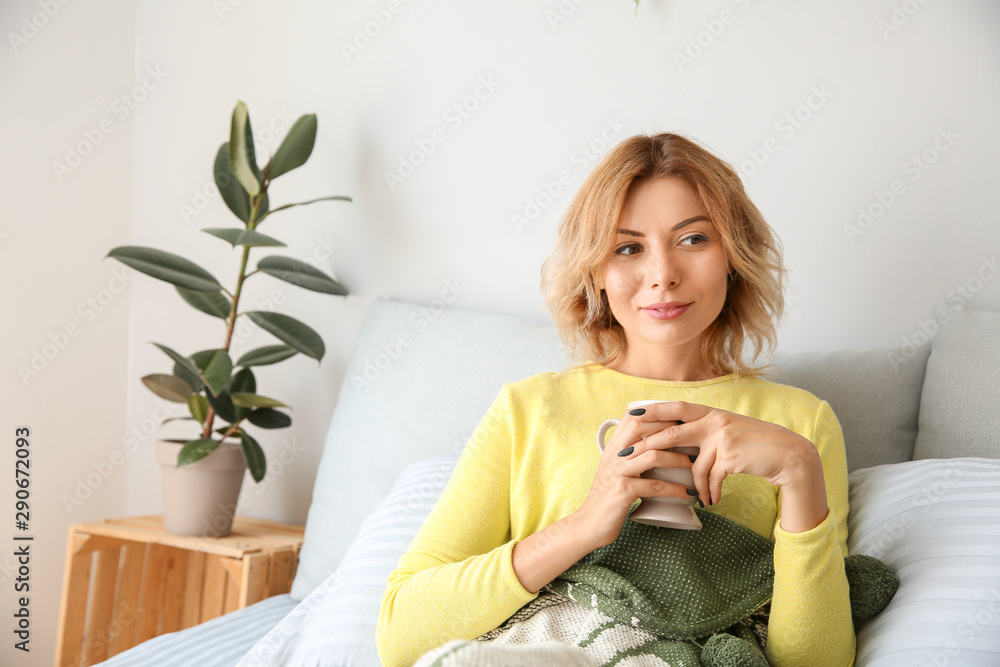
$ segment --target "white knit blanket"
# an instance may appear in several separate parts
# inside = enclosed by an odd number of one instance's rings
[[[607,665],[626,667],[689,667],[700,664],[694,647],[674,640],[666,640],[648,631],[619,622],[595,608],[543,589],[538,597],[519,611],[501,626],[476,640],[454,640],[426,653],[415,663],[414,667],[591,667]]]

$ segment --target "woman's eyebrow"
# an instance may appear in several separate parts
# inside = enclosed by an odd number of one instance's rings
[[[703,220],[708,221],[709,219],[705,216],[694,216],[696,217],[689,218],[679,223],[670,229],[672,231],[676,231],[691,223]],[[641,232],[625,229],[619,229],[617,233],[640,237],[646,236]]]

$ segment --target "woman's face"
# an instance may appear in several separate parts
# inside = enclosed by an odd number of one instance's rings
[[[701,346],[707,327],[717,318],[725,303],[728,280],[728,265],[719,232],[708,218],[693,187],[685,180],[672,176],[638,182],[626,202],[613,251],[599,286],[605,290],[613,314],[625,331],[626,351],[615,369],[637,376],[654,377],[658,374],[677,375],[676,379],[699,379],[706,371]]]

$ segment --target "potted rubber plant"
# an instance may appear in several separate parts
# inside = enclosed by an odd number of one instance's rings
[[[328,196],[271,208],[267,190],[273,180],[303,165],[312,153],[318,128],[315,113],[299,117],[262,170],[258,165],[247,106],[240,100],[232,112],[230,139],[219,147],[213,167],[214,179],[225,204],[238,220],[240,226],[201,229],[216,242],[225,242],[241,255],[234,285],[228,289],[209,272],[188,259],[162,250],[139,246],[117,246],[106,255],[142,273],[173,285],[181,298],[195,310],[220,320],[220,345],[184,355],[161,343],[154,343],[173,364],[171,372],[146,375],[141,381],[154,393],[169,401],[186,404],[190,416],[175,418],[194,421],[193,437],[185,440],[161,440],[156,443],[157,457],[163,466],[165,528],[168,532],[187,535],[228,536],[246,468],[259,483],[267,470],[265,453],[248,428],[273,429],[288,427],[292,422],[285,403],[258,392],[253,367],[279,363],[299,353],[320,361],[326,351],[320,334],[296,318],[270,311],[240,311],[240,301],[247,280],[266,275],[318,293],[346,296],[348,292],[338,281],[304,261],[274,253],[258,260],[254,269],[249,271],[251,251],[287,247],[279,239],[258,230],[278,212],[297,206],[332,200],[351,201],[347,196]],[[237,319],[246,318],[278,339],[279,343],[251,349],[234,360],[230,348]]]

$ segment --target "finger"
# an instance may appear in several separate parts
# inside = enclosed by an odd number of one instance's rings
[[[664,426],[657,426],[657,430],[642,436],[636,448],[639,452],[654,449],[667,449],[675,447],[698,447],[700,443],[700,429],[697,424],[688,424],[672,422],[666,422]],[[652,422],[645,425],[656,425],[663,424],[662,422]]]
[[[723,482],[728,474],[725,463],[720,457],[716,456],[715,463],[708,475],[708,484],[711,503],[714,504],[721,501],[721,491]]]
[[[700,456],[704,442],[711,441],[710,423],[704,419],[693,422],[680,424],[670,423],[659,431],[648,436],[633,448],[637,454],[652,450],[659,450],[671,452],[687,457],[691,465],[686,467],[693,467]],[[701,500],[708,502],[707,483],[705,491]]]
[[[707,455],[704,448],[691,468],[691,474],[694,479],[695,487],[698,491],[698,497],[710,505],[714,505],[722,499],[722,485],[729,473],[726,469],[726,464],[719,458],[717,449],[713,448]]]
[[[627,431],[627,421],[623,418],[617,424],[610,427],[604,435],[604,442],[601,448],[602,452],[602,462],[613,460],[619,450],[631,443],[625,443],[625,435]]]
[[[713,408],[704,405],[679,401],[665,401],[646,405],[628,412],[628,415],[645,422],[652,421],[680,421],[685,423],[697,421],[712,412]]]
[[[718,497],[713,498],[710,475],[716,464],[716,447],[710,442],[705,442],[701,448],[697,457],[692,466],[692,474],[695,487],[698,492],[699,500],[708,505],[711,505],[718,500]]]
[[[612,434],[605,447],[605,457],[612,458],[630,446],[639,444],[644,437],[654,433],[662,427],[655,422],[642,422],[626,413],[622,418],[619,424],[613,428]],[[609,455],[608,450],[611,450]]]
[[[689,499],[692,497],[684,485],[657,479],[641,478],[632,478],[629,484],[629,488],[630,494],[634,493],[636,497],[659,497],[668,498]]]
[[[626,455],[619,469],[622,474],[633,477],[637,477],[648,470],[655,468],[691,468],[693,464],[689,455],[665,450],[653,449],[643,452]]]

